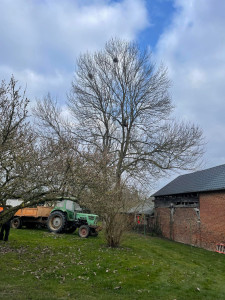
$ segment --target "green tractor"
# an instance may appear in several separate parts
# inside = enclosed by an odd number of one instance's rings
[[[78,204],[70,200],[57,201],[56,205],[49,215],[47,222],[47,226],[50,231],[56,233],[72,233],[78,228],[79,228],[78,232],[79,236],[86,239],[89,235],[96,236],[98,235],[98,232],[101,228],[97,225],[98,219],[98,215],[93,214],[81,213],[82,210]]]

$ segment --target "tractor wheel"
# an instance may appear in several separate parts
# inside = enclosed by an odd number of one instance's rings
[[[18,217],[14,218],[11,222],[11,227],[15,229],[20,229],[22,226],[22,220]]]
[[[48,218],[47,222],[47,226],[49,230],[50,231],[56,233],[62,233],[64,230],[66,226],[66,217],[64,213],[60,211],[53,211]]]
[[[82,225],[81,227],[80,225],[79,232],[78,233],[81,238],[87,238],[89,236],[90,232],[90,228],[86,225]]]

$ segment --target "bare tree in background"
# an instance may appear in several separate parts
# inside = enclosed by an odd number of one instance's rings
[[[80,56],[77,63],[77,67],[72,86],[72,90],[69,100],[69,105],[75,120],[75,127],[73,133],[83,152],[87,152],[100,155],[104,164],[102,171],[103,178],[108,178],[108,170],[113,168],[115,181],[113,185],[114,189],[114,199],[116,194],[118,198],[114,202],[116,209],[108,222],[114,227],[116,221],[119,202],[121,207],[123,202],[121,184],[127,177],[139,180],[147,177],[156,178],[166,171],[174,169],[192,169],[202,154],[202,132],[198,127],[192,124],[178,123],[170,119],[173,108],[168,90],[170,85],[166,70],[163,66],[156,68],[148,52],[142,52],[136,44],[116,39],[112,39],[106,44],[104,49],[93,54],[88,53]],[[101,201],[107,203],[106,194],[112,190],[106,188],[104,194],[105,198]]]
[[[12,216],[19,208],[36,204],[46,200],[54,200],[58,196],[63,196],[67,191],[67,186],[66,179],[70,170],[68,166],[71,159],[61,143],[53,140],[43,141],[39,138],[34,129],[28,121],[28,111],[27,109],[29,101],[21,90],[17,86],[16,80],[12,77],[8,84],[3,80],[0,86],[0,207],[7,208],[7,199],[19,199],[23,202],[20,205],[6,209],[0,215],[0,225]]]
[[[49,94],[41,101],[37,101],[37,105],[33,110],[34,115],[36,118],[36,131],[43,144],[52,144],[51,148],[55,150],[53,153],[58,153],[55,157],[59,154],[60,160],[59,168],[56,172],[63,183],[64,193],[68,196],[72,196],[76,198],[78,202],[82,191],[87,188],[90,178],[91,173],[87,164],[88,158],[80,152],[76,139],[71,131],[72,126],[71,123],[62,116],[62,111],[57,105],[56,101],[53,100]],[[61,179],[60,173],[63,177]]]

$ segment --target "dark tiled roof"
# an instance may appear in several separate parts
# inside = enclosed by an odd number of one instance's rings
[[[196,172],[180,176],[165,186],[152,196],[158,196],[173,195],[186,193],[201,192],[212,191],[225,190],[225,164],[219,166]]]

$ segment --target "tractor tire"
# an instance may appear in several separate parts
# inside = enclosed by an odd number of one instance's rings
[[[61,233],[65,230],[66,226],[66,217],[64,213],[60,211],[53,211],[48,218],[47,222],[47,226],[50,232],[57,233]]]
[[[90,229],[89,226],[85,225],[83,225],[79,227],[79,229],[78,233],[81,238],[86,238],[88,237],[90,233]]]
[[[21,218],[17,217],[15,219],[14,217],[12,221],[11,222],[11,227],[15,229],[20,229],[22,226],[22,222]]]

